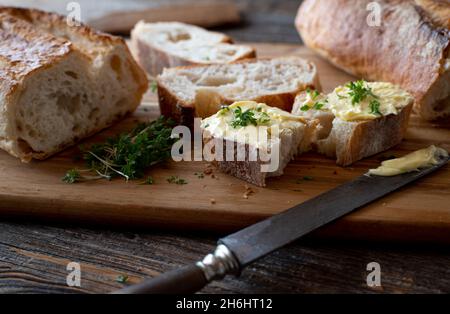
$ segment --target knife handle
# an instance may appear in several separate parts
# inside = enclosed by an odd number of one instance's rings
[[[208,282],[202,269],[195,264],[193,264],[188,266],[165,273],[153,279],[143,281],[143,282],[136,285],[130,286],[116,292],[114,294],[190,294],[198,291],[208,284]]]
[[[153,279],[147,280],[139,284],[127,287],[118,291],[113,294],[187,294],[194,293],[206,286],[210,281],[223,279],[228,274],[238,274],[240,269],[239,263],[230,250],[225,245],[221,244],[216,248],[215,253],[207,255],[202,261],[195,264],[171,271]]]

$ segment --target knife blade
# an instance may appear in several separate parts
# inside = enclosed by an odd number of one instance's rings
[[[199,290],[211,281],[221,279],[230,274],[239,274],[242,269],[259,259],[317,229],[347,214],[440,169],[449,162],[450,157],[442,157],[435,166],[417,171],[390,177],[373,176],[363,175],[353,180],[303,203],[295,206],[285,212],[278,214],[219,240],[219,244],[214,253],[208,255],[201,261],[193,265],[170,272],[156,278],[115,292],[120,294],[139,293],[191,293]]]

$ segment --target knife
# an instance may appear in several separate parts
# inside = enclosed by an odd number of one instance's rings
[[[139,284],[130,286],[115,292],[115,294],[184,294],[197,292],[213,280],[220,280],[230,274],[238,276],[243,268],[272,252],[333,221],[349,213],[437,170],[447,164],[450,158],[443,156],[435,166],[417,171],[390,177],[373,176],[363,175],[353,180],[290,209],[219,240],[214,253],[207,255],[203,260],[191,265],[164,274],[156,278],[144,281]]]

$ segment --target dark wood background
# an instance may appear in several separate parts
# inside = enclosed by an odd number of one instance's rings
[[[44,223],[1,221],[0,226],[0,293],[105,293],[124,286],[116,280],[118,276],[128,276],[128,283],[135,283],[145,277],[150,277],[197,260],[214,249],[216,240],[220,235],[187,233],[151,230],[113,230],[106,228],[73,226]],[[401,244],[349,242],[338,242],[330,240],[304,239],[269,256],[245,270],[239,279],[228,278],[222,282],[215,283],[204,289],[203,293],[418,293],[450,293],[450,251],[444,247],[416,246]],[[240,26],[221,28],[238,40],[249,41],[287,42],[299,43],[300,39],[292,25],[298,5],[301,1],[288,0],[282,1],[269,0],[261,1],[239,0],[239,4],[243,10],[244,21]],[[371,262],[379,262],[382,272],[382,288],[372,289],[366,285],[366,265]],[[82,279],[80,289],[66,286],[67,266],[68,262],[77,262],[81,264]]]

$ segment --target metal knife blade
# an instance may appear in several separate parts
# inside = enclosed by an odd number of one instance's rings
[[[448,163],[449,158],[443,158],[438,164],[430,168],[391,177],[371,176],[363,175],[351,181],[292,208],[288,210],[219,240],[221,244],[225,245],[234,255],[241,267],[243,267],[307,234],[312,231],[337,219],[410,183],[419,179],[435,171]]]
[[[153,279],[123,289],[115,292],[121,294],[161,293],[182,294],[196,292],[213,280],[221,279],[228,274],[235,274],[251,263],[280,248],[300,238],[308,233],[329,223],[404,186],[433,172],[444,166],[449,162],[450,158],[446,157],[440,160],[438,164],[432,167],[418,171],[391,177],[370,176],[364,175],[288,210],[219,240],[219,244],[214,253],[208,255],[201,261],[189,266],[169,272]]]

